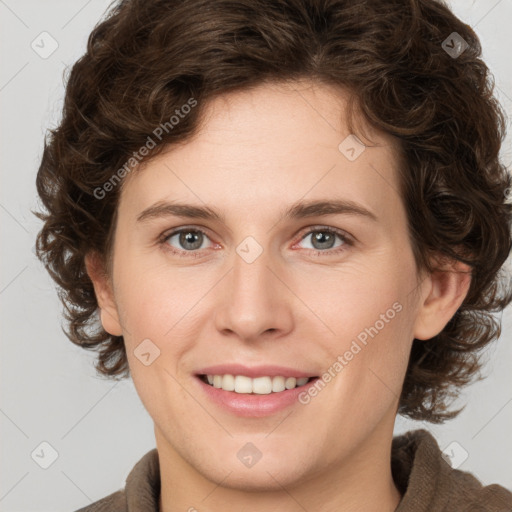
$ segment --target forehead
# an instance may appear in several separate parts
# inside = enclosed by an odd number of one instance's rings
[[[247,208],[271,204],[294,203],[302,196],[312,199],[326,194],[358,198],[377,209],[398,191],[396,167],[398,163],[398,143],[392,136],[374,130],[354,116],[357,126],[364,127],[364,134],[369,140],[357,133],[369,146],[360,146],[348,131],[346,109],[349,95],[341,89],[319,83],[303,81],[298,82],[261,85],[250,89],[222,95],[208,102],[204,107],[199,125],[193,137],[181,144],[173,146],[130,174],[123,186],[124,203],[132,210],[140,211],[155,202],[165,200],[171,197],[240,208],[239,200],[243,200]],[[362,151],[356,159],[351,159],[347,149],[355,141],[357,151]]]
[[[347,106],[351,97],[348,90],[312,80],[303,79],[295,81],[265,83],[250,88],[221,95],[207,102],[204,109],[194,139],[214,143],[223,142],[241,144],[254,147],[262,144],[267,147],[276,146],[288,147],[287,142],[302,140],[307,142],[307,147],[332,147],[333,139],[337,140],[342,133],[350,134],[347,125]],[[395,143],[394,138],[384,133],[377,132],[361,119],[356,110],[353,118],[364,131],[377,139],[377,143],[389,145]]]

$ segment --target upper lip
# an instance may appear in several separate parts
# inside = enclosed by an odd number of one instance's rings
[[[300,378],[307,377],[316,377],[317,375],[288,367],[273,365],[264,365],[249,367],[239,364],[220,364],[222,365],[209,366],[198,370],[197,375],[223,375],[230,374],[235,376],[240,375],[246,376],[252,378],[267,376],[273,377],[277,376],[290,377],[296,377]]]

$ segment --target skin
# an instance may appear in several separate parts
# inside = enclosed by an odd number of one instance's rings
[[[127,177],[122,189],[113,253],[113,276],[104,277],[99,257],[91,252],[85,261],[100,305],[102,325],[108,333],[124,336],[132,379],[142,402],[153,420],[162,480],[160,511],[167,512],[188,510],[209,511],[394,511],[402,499],[392,480],[390,461],[394,422],[413,338],[425,340],[438,334],[461,305],[471,281],[464,265],[445,266],[444,271],[419,277],[408,236],[406,213],[398,191],[397,144],[393,137],[364,128],[374,145],[366,148],[355,161],[349,161],[337,147],[349,134],[345,121],[346,93],[319,82],[301,81],[261,86],[219,97],[208,104],[200,129],[188,143],[169,149]],[[371,326],[397,302],[403,307],[306,406],[298,403],[264,418],[243,418],[221,409],[202,395],[193,374],[203,366],[231,362],[285,365],[321,376],[366,328]],[[329,214],[300,219],[283,219],[282,211],[298,200],[349,199],[376,214],[377,221],[355,214]],[[224,216],[226,222],[168,216],[137,223],[137,216],[148,207],[164,199],[214,208]],[[199,249],[189,250],[175,236],[159,244],[161,236],[183,226],[206,231]],[[147,367],[133,354],[136,347],[147,337],[161,350],[160,356]],[[235,249],[249,235],[264,249],[261,255],[249,265]],[[315,243],[313,236],[327,227],[336,228],[353,238],[351,246],[336,236],[331,246]],[[250,469],[237,458],[238,450],[251,441],[263,455]],[[182,252],[183,258],[165,249],[166,245]]]

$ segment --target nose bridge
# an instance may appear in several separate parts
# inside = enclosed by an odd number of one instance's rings
[[[272,273],[268,268],[271,264],[272,258],[268,246],[264,246],[253,237],[249,236],[239,243],[236,249],[236,253],[233,258],[232,287],[232,296],[237,299],[237,304],[243,304],[247,301],[264,301],[269,299],[275,285]]]
[[[217,305],[217,329],[222,330],[229,330],[237,333],[241,338],[252,339],[269,330],[280,331],[289,329],[291,324],[291,313],[288,307],[289,303],[284,295],[286,291],[275,275],[276,271],[274,267],[279,267],[279,263],[273,260],[271,251],[267,248],[268,244],[259,242],[253,237],[249,236],[239,243],[233,256],[232,271],[226,282],[227,290],[221,301]]]

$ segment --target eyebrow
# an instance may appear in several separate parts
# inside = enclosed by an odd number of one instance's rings
[[[283,212],[282,216],[287,219],[297,219],[317,216],[341,214],[358,215],[365,217],[377,222],[378,218],[375,214],[361,205],[349,200],[312,200],[308,201],[300,201],[292,205]],[[186,203],[170,202],[161,201],[147,208],[140,213],[137,218],[137,222],[141,222],[156,218],[172,216],[219,221],[225,223],[225,217],[214,209],[206,206],[198,206]]]

